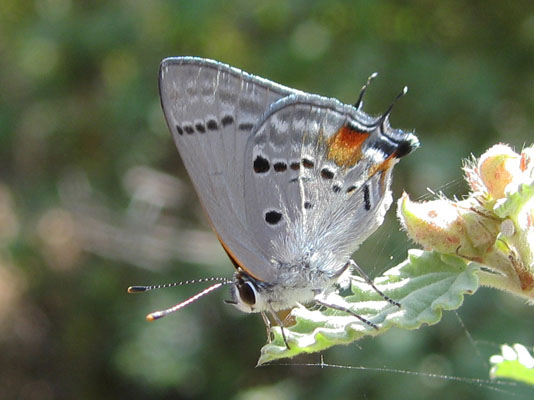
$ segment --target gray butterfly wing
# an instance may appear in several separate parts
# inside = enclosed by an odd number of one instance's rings
[[[253,128],[273,102],[297,91],[252,75],[215,61],[191,57],[166,58],[160,66],[160,96],[167,123],[184,163],[211,223],[225,249],[231,258],[258,280],[274,281],[273,270],[261,268],[267,262],[261,252],[254,250],[259,246],[249,231],[245,213],[244,177],[243,172],[245,149]]]
[[[245,197],[246,215],[252,235],[259,239],[263,254],[271,258],[271,269],[289,271],[295,266],[302,274],[320,272],[334,277],[358,246],[382,223],[384,215],[391,203],[390,185],[392,168],[398,159],[417,147],[418,142],[413,134],[392,129],[386,119],[374,118],[351,106],[343,105],[338,100],[309,95],[292,95],[277,102],[256,129],[247,146],[245,164]]]

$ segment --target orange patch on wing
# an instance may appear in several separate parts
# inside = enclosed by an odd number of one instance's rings
[[[393,167],[396,161],[395,152],[394,152],[389,156],[382,162],[374,165],[370,167],[368,176],[370,177],[381,171],[385,171]]]
[[[385,180],[387,175],[386,171],[393,167],[396,161],[395,152],[387,158],[387,159],[380,163],[371,166],[369,170],[368,177],[370,178],[377,173],[381,173],[380,174],[379,184],[383,194],[387,189]]]
[[[361,146],[369,136],[369,133],[355,130],[346,125],[344,125],[329,139],[327,144],[328,148],[327,158],[340,167],[350,167],[355,165],[361,158]]]

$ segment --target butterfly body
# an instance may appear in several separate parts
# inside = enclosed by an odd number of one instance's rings
[[[275,311],[292,307],[298,302],[307,303],[332,286],[348,266],[352,253],[381,223],[392,201],[390,189],[391,173],[396,162],[419,145],[414,134],[390,128],[387,116],[371,117],[358,107],[343,104],[337,100],[298,91],[252,75],[218,62],[194,57],[178,57],[163,60],[160,70],[160,94],[166,119],[184,163],[215,232],[237,269],[232,290],[233,303],[241,310],[247,312]]]

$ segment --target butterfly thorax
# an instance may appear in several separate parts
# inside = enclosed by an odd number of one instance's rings
[[[322,267],[312,261],[309,256],[294,265],[278,265],[277,268],[280,272],[280,280],[276,282],[266,282],[258,280],[241,269],[236,272],[231,291],[232,299],[231,303],[240,310],[248,313],[285,310],[293,307],[298,303],[306,304],[312,301],[319,294],[333,286],[335,282],[346,269],[347,263],[338,263],[338,267]]]

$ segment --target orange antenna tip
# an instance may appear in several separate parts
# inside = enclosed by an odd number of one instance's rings
[[[146,320],[150,322],[152,322],[164,316],[165,314],[161,312],[154,312],[152,313],[151,313],[146,316]]]

